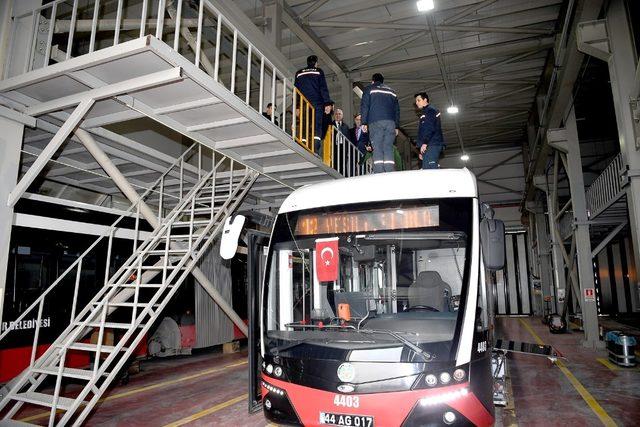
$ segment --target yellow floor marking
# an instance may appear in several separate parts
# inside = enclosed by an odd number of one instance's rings
[[[187,381],[215,373],[221,372],[231,368],[248,364],[246,360],[240,362],[226,365],[219,368],[214,368],[206,370],[190,375],[171,380],[169,380],[134,389],[124,392],[111,395],[101,399],[97,402],[102,402],[109,401],[156,389],[162,387]],[[28,422],[44,418],[49,417],[50,412],[43,412],[38,414],[20,419],[19,421]],[[58,410],[58,414],[64,411]]]
[[[633,367],[625,367],[619,366],[609,360],[610,359],[604,358],[597,358],[598,362],[599,362],[608,368],[613,371],[630,372],[640,372],[640,367],[637,366]]]
[[[564,364],[561,360],[557,360],[556,364],[583,399],[605,426],[614,426],[618,425],[614,421],[600,405],[584,386],[579,381],[573,374]],[[534,338],[539,345],[546,345],[542,340],[530,326],[529,324],[522,319],[518,319],[520,322]]]
[[[596,360],[606,367],[612,371],[618,371],[620,368],[605,358],[597,358]]]
[[[225,402],[216,405],[212,407],[196,413],[188,417],[186,417],[172,423],[166,425],[165,427],[178,427],[206,416],[233,405],[247,399],[249,394],[243,394]]]

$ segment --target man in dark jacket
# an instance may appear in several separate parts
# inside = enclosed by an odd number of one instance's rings
[[[341,108],[336,108],[334,114],[334,119],[333,123],[334,129],[338,131],[344,135],[348,140],[352,141],[349,127],[344,121],[344,114]]]
[[[275,108],[272,103],[268,103],[266,109],[266,111],[262,112],[262,115],[270,121],[271,121],[273,116],[274,116],[274,112]],[[273,117],[273,121],[276,126],[279,126],[279,123],[277,117]]]
[[[316,55],[312,55],[307,58],[307,67],[297,71],[295,78],[295,85],[313,106],[315,110],[315,122],[314,131],[315,129],[314,142],[315,152],[319,154],[321,148],[323,115],[330,113],[330,106],[331,101],[324,73],[318,66],[318,59]]]
[[[378,173],[395,171],[393,144],[398,133],[400,109],[396,93],[388,86],[383,84],[384,79],[381,74],[377,73],[372,76],[372,83],[364,89],[360,110],[364,131],[369,132],[373,151],[373,172]]]
[[[369,137],[368,133],[364,132],[360,112],[354,116],[354,127],[350,129],[351,135],[351,140],[357,147],[360,152],[364,154],[367,150],[366,151],[366,147],[370,145]]]
[[[445,145],[442,133],[440,117],[441,112],[429,104],[429,98],[425,91],[415,94],[415,103],[420,112],[418,135],[416,143],[417,147],[420,151],[420,157],[422,161],[422,169],[435,169],[439,168],[438,160]]]

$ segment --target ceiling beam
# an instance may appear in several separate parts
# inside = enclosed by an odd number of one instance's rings
[[[303,24],[302,20],[296,15],[294,10],[284,0],[282,17],[283,23],[304,43],[315,52],[316,55],[335,73],[340,76],[344,76],[348,71],[348,69],[326,44],[309,28]]]
[[[341,21],[309,21],[307,26],[322,28],[362,28],[383,29],[406,30],[423,30],[424,26],[417,24],[389,23]],[[485,27],[464,25],[436,25],[435,28],[438,31],[467,32],[482,33],[498,33],[521,34],[546,35],[553,34],[553,30],[536,28],[489,27]]]
[[[299,14],[298,16],[302,19],[306,18],[318,9],[328,2],[328,0],[318,0],[314,2],[313,2],[311,6],[308,7]]]
[[[427,31],[423,31],[415,34],[407,38],[400,42],[393,42],[385,48],[378,51],[372,54],[364,60],[357,63],[351,66],[351,70],[355,70],[392,51],[399,49],[423,36],[427,34]]]
[[[521,85],[526,84],[533,85],[537,83],[537,80],[525,79],[516,79],[494,80],[472,79],[459,80],[453,77],[452,81],[456,84],[473,85],[484,85],[488,84],[505,85]],[[426,84],[442,83],[441,79],[426,78],[418,79],[388,78],[390,79],[385,79],[385,82],[396,83],[419,84],[423,83]]]
[[[483,8],[488,6],[496,2],[498,0],[485,0],[478,3],[471,5],[459,12],[451,16],[443,21],[444,24],[451,24],[459,22],[459,21]]]
[[[516,55],[535,50],[547,49],[553,47],[555,40],[551,37],[536,38],[523,39],[518,41],[502,42],[476,47],[458,50],[449,52],[443,55],[446,63],[449,67],[456,64],[477,60],[484,60],[491,58]],[[408,73],[419,70],[424,70],[429,68],[438,66],[438,57],[434,54],[425,56],[413,58],[376,65],[360,69],[356,72],[351,73],[351,77],[355,80],[369,77],[372,72],[380,72],[389,74],[398,73]]]
[[[490,95],[487,97],[471,103],[468,105],[475,105],[487,101],[493,101],[502,99],[510,97],[516,94],[536,89],[536,85],[528,85],[524,87],[517,89],[498,95]]]

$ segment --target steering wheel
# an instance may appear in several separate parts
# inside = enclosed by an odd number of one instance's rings
[[[435,308],[425,305],[416,305],[408,308],[407,311],[420,310],[431,311],[435,312],[439,312],[439,310]]]

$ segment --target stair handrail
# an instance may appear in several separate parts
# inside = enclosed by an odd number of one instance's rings
[[[9,322],[6,330],[0,334],[0,342],[13,330],[12,325],[21,321],[38,306],[39,308],[39,314],[36,325],[35,332],[39,332],[44,301],[48,294],[56,288],[69,273],[79,266],[76,278],[76,286],[72,308],[71,322],[73,322],[77,300],[77,292],[82,266],[82,262],[85,258],[105,237],[109,236],[110,241],[114,238],[117,225],[126,217],[130,217],[136,208],[136,226],[134,242],[137,242],[139,235],[138,225],[140,217],[139,207],[141,202],[153,192],[158,186],[162,184],[169,173],[178,165],[183,165],[188,156],[195,154],[192,150],[201,144],[194,143],[163,172],[157,179],[138,199],[103,232],[64,272],[60,274],[52,284],[48,286],[36,300],[17,318],[13,321]],[[35,345],[32,351],[32,365],[35,355]],[[109,276],[109,269],[107,265],[106,270],[106,275]],[[161,214],[161,202],[159,205],[159,217]],[[109,254],[107,260],[107,264],[111,262]],[[169,196],[173,195],[161,193],[160,195]],[[34,341],[37,346],[37,335]]]
[[[587,208],[590,218],[594,218],[611,205],[623,192],[623,179],[621,175],[624,169],[624,160],[621,153],[618,153],[602,171],[598,177],[593,181],[586,191],[586,196]]]

